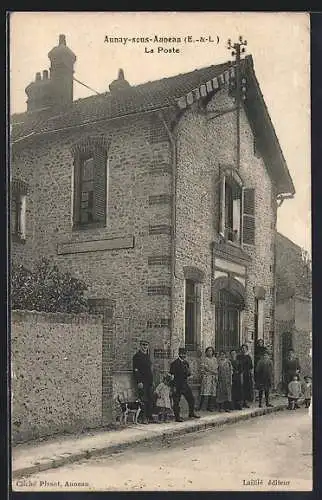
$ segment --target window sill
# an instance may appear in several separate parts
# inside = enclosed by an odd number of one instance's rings
[[[25,244],[26,242],[26,241],[25,237],[23,237],[15,233],[13,234],[11,234],[11,241],[16,243]]]
[[[235,247],[241,248],[242,246],[241,242],[235,242],[227,239],[226,242],[228,244]]]
[[[72,228],[73,231],[78,231],[89,230],[93,229],[102,228],[106,227],[106,224],[101,222],[94,222],[96,223],[84,224],[74,224]]]

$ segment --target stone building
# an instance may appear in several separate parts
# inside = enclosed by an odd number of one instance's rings
[[[303,250],[291,240],[277,232],[276,243],[276,346],[275,375],[276,385],[282,382],[283,378],[283,363],[287,355],[290,348],[294,349],[300,361],[302,375],[312,375],[312,359],[310,353],[312,346],[312,299],[311,276],[311,266],[303,254]]]
[[[247,88],[240,115],[240,166],[237,165],[236,103],[234,97],[235,69],[232,63],[219,64],[132,87],[126,80],[122,69],[106,93],[73,101],[73,74],[76,57],[66,44],[65,35],[60,35],[58,46],[49,52],[50,72],[37,73],[36,78],[26,89],[28,97],[26,112],[12,116],[11,198],[12,206],[12,259],[31,267],[38,257],[45,255],[86,282],[90,299],[112,299],[115,304],[114,326],[115,342],[114,382],[130,380],[131,359],[141,335],[149,337],[155,375],[167,369],[179,346],[187,346],[197,385],[200,354],[209,344],[217,350],[237,348],[246,341],[252,351],[256,338],[263,337],[273,351],[275,303],[275,246],[277,199],[295,194],[294,187],[257,80],[251,55],[242,60],[241,71]]]

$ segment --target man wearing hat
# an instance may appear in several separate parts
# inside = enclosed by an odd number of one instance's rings
[[[191,374],[189,364],[186,359],[186,348],[179,348],[178,354],[178,358],[171,363],[170,368],[170,372],[173,376],[173,383],[174,387],[173,396],[173,409],[175,416],[175,420],[178,422],[182,422],[183,420],[180,416],[180,408],[179,404],[182,394],[188,402],[189,410],[189,418],[201,418],[194,412],[195,402],[194,397],[191,389],[187,381],[188,378]]]
[[[148,353],[149,343],[146,339],[141,339],[139,349],[133,357],[133,372],[135,380],[137,384],[139,398],[143,401],[144,405],[144,413],[145,417],[148,421],[152,422],[153,401],[153,376],[151,366],[151,361]]]

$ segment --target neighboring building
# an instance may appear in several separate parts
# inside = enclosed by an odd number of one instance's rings
[[[275,246],[277,197],[294,194],[294,187],[256,78],[251,55],[242,60],[242,74],[246,80],[247,93],[241,109],[240,168],[236,165],[236,106],[233,98],[234,68],[226,63],[131,87],[121,71],[105,93],[72,102],[74,54],[66,46],[65,36],[61,35],[58,47],[50,51],[51,68],[27,87],[27,112],[12,116],[12,203],[17,203],[13,222],[12,259],[30,267],[42,254],[87,282],[91,299],[111,298],[115,303],[115,381],[130,378],[131,359],[141,335],[149,336],[155,373],[167,369],[179,346],[188,346],[196,384],[198,383],[200,352],[207,346],[229,350],[247,341],[252,351],[255,339],[261,336],[273,350],[275,311]]]
[[[277,232],[276,243],[276,335],[275,378],[276,384],[281,383],[283,376],[283,363],[287,355],[289,349],[293,347],[299,358],[301,367],[302,375],[312,375],[312,359],[310,353],[312,346],[312,298],[311,266],[302,249],[288,238]]]

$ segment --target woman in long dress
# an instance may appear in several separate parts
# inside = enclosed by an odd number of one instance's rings
[[[233,370],[232,375],[232,397],[233,409],[238,410],[242,409],[242,396],[241,373],[241,366],[239,361],[237,358],[237,354],[235,350],[230,351],[231,361]]]
[[[205,351],[205,357],[202,366],[202,376],[200,394],[200,403],[199,410],[201,410],[204,402],[208,411],[212,411],[214,409],[216,397],[217,390],[218,368],[218,364],[213,347],[208,347]]]
[[[232,375],[233,369],[230,360],[226,357],[226,353],[222,350],[219,354],[218,363],[218,373],[217,396],[217,402],[219,407],[219,411],[223,411],[230,412],[232,397]]]
[[[242,407],[249,408],[248,402],[252,402],[254,398],[253,377],[253,364],[252,359],[248,351],[248,346],[244,343],[241,348],[242,352],[238,357],[241,367],[242,383],[242,403],[243,401]]]

